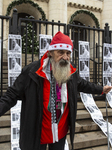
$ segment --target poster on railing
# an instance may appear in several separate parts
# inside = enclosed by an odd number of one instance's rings
[[[103,85],[107,85],[111,86],[112,84],[112,80],[111,82],[112,78],[112,44],[104,43],[103,46]],[[112,108],[112,89],[107,95],[106,93],[106,98],[111,108]]]
[[[19,75],[21,72],[22,66],[22,62],[21,57],[22,59],[21,49],[22,45],[21,47],[21,35],[15,35],[9,34],[8,41],[8,86],[12,86],[16,79]],[[19,141],[20,125],[20,120],[21,106],[21,102],[22,101],[18,100],[16,105],[12,108],[11,109],[11,149],[14,150],[20,150],[19,145]]]
[[[50,42],[51,44],[52,36],[50,35],[46,35],[40,34],[39,37],[39,60],[41,58],[48,49],[49,47]]]
[[[106,122],[103,118],[103,116],[101,112],[97,106],[93,98],[92,94],[88,94],[80,92],[81,99],[86,109],[87,109],[90,114],[92,119],[101,129],[106,136],[108,136],[107,131],[107,120]],[[90,81],[89,72],[89,60],[90,54],[88,54],[89,50],[89,42],[79,41],[79,73],[82,78],[88,81]],[[111,144],[112,147],[112,126],[109,122],[108,124],[109,128],[109,140]],[[106,78],[107,77],[106,75],[104,79],[106,83],[107,82],[112,82],[110,80],[110,78]],[[85,52],[83,51],[86,51],[86,53],[88,55],[83,55],[81,54]],[[86,49],[87,50],[84,50],[84,46]],[[107,79],[109,80],[107,81],[106,79]],[[88,50],[88,53],[87,51]]]
[[[81,78],[83,75],[83,78],[88,78],[89,81],[89,61],[90,57],[89,46],[89,42],[81,41],[79,41],[79,71]]]

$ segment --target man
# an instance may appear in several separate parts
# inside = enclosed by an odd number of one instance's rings
[[[17,63],[16,58],[12,58],[11,63],[11,71],[17,71],[15,72],[20,71],[21,71],[21,66]]]
[[[21,52],[21,48],[18,44],[16,40],[17,39],[12,39],[12,47],[13,49],[9,51],[12,52],[10,51],[15,52],[21,53],[19,52]]]
[[[88,72],[89,70],[88,66],[86,65],[85,61],[82,61],[81,71]]]
[[[89,57],[88,45],[82,45],[82,52],[81,57],[84,57],[82,58],[87,57],[85,58]]]
[[[43,49],[47,50],[49,46],[48,39],[44,38],[43,39]]]
[[[2,115],[17,103],[17,99],[21,99],[22,101],[21,117],[20,128],[20,146],[21,150],[46,150],[46,145],[49,144],[49,150],[64,150],[65,139],[69,128],[70,132],[70,138],[73,150],[73,142],[75,130],[75,126],[77,105],[77,92],[83,92],[95,94],[108,93],[112,87],[108,86],[102,87],[91,83],[85,80],[78,76],[77,71],[70,63],[70,59],[71,53],[73,46],[72,42],[69,37],[65,35],[60,32],[58,32],[53,38],[50,45],[48,50],[42,58],[41,60],[32,63],[24,68],[23,68],[22,72],[19,76],[15,82],[13,86],[9,87],[5,95],[1,97],[0,104],[0,115]]]

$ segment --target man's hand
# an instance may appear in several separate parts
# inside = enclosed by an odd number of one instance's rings
[[[103,93],[107,94],[112,88],[112,86],[109,86],[107,85],[103,87]]]

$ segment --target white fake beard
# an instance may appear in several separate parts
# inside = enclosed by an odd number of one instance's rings
[[[70,67],[70,62],[68,61],[66,61],[62,59],[58,62],[55,62],[53,58],[51,58],[51,62],[52,66],[53,75],[60,87],[62,83],[66,83],[70,78],[70,70],[71,72]]]

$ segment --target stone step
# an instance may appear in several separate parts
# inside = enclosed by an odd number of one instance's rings
[[[78,110],[77,113],[77,120],[82,119],[84,119],[91,118],[91,117],[88,111],[86,109],[84,110]],[[106,109],[105,108],[101,108],[100,111],[102,112],[103,116],[106,116]],[[110,108],[108,108],[108,116],[112,116],[112,109]]]
[[[8,83],[6,84],[2,84],[2,89],[7,89],[8,87]],[[0,89],[1,91],[1,86]]]
[[[10,115],[10,111],[11,110],[7,111],[4,115]]]
[[[78,120],[76,123],[76,134],[74,142],[75,148],[76,149],[81,149],[87,147],[91,147],[101,145],[103,145],[106,144],[107,139],[105,135],[104,135],[102,131],[94,131],[95,130],[100,130],[98,126],[91,120]],[[10,128],[3,128],[1,129],[0,130],[0,142],[3,142],[10,141],[10,137],[11,131],[10,133]],[[1,119],[2,121],[8,118],[9,122],[10,121],[9,117],[5,118],[7,117],[5,117]],[[95,132],[85,132],[87,131],[93,131]],[[109,118],[109,122],[111,119],[112,118]],[[96,134],[98,137],[97,136],[95,140],[95,138]],[[102,140],[103,140],[103,144],[102,144]],[[86,147],[85,145],[84,143],[86,143]],[[7,149],[5,150],[9,150],[11,149]],[[1,121],[0,123],[1,125]],[[83,132],[85,133],[82,133]]]
[[[94,130],[98,131],[96,130],[101,130],[99,126],[95,123],[94,123],[92,119],[90,118],[91,119],[83,120],[78,120],[76,121],[76,125],[75,132],[78,133],[92,131],[96,131]],[[112,124],[112,120],[111,117],[108,117],[108,121]],[[104,117],[105,122],[106,120],[106,118]]]
[[[105,109],[106,105],[104,101],[96,101],[96,105],[100,108],[103,108],[104,107]],[[82,101],[79,101],[77,104],[77,109],[85,109],[85,107]],[[108,105],[109,107],[109,104]]]
[[[0,128],[0,142],[9,142],[11,139],[11,128]]]
[[[10,142],[6,142],[4,143],[0,143],[0,150],[11,150],[11,143]]]
[[[3,69],[3,74],[8,74],[8,69]]]
[[[111,149],[108,149],[108,146],[106,145],[102,146],[94,147],[83,149],[80,150],[84,150],[112,150],[112,147],[109,148]]]
[[[6,79],[8,79],[8,74],[3,74],[3,78]]]
[[[2,95],[4,95],[6,91],[7,90],[2,90]],[[1,95],[1,89],[0,91],[0,97]]]
[[[1,117],[0,118],[0,128],[3,127],[10,127],[11,125],[11,116],[9,115],[5,115]]]
[[[97,146],[107,145],[107,138],[103,133],[102,131],[94,131],[96,132],[91,132],[79,133],[81,134],[77,133],[75,134],[74,143],[73,141],[74,145],[74,150],[78,149],[82,150],[80,149],[87,148]],[[69,135],[67,135],[67,138],[70,149],[71,148]]]
[[[8,84],[8,78],[5,79],[3,78],[2,82]]]
[[[3,66],[3,70],[8,70],[8,66],[4,65],[6,66]]]

